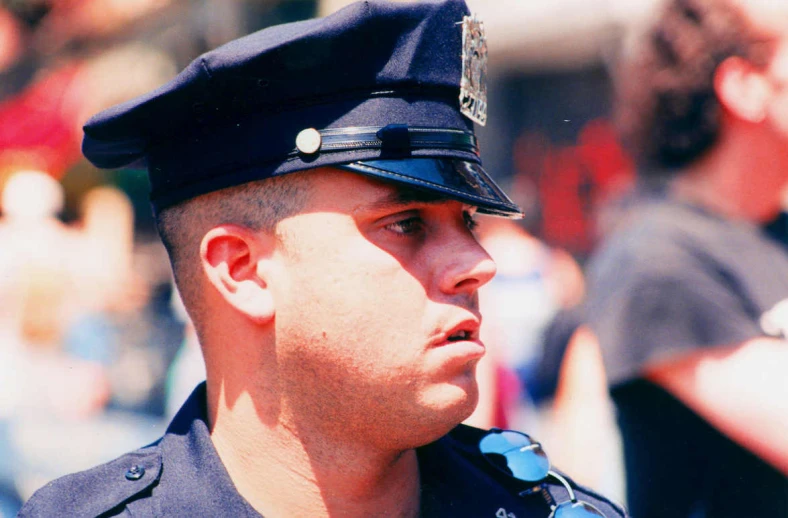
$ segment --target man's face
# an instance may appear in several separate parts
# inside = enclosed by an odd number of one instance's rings
[[[775,2],[767,0],[751,0],[740,3],[745,15],[750,21],[753,27],[766,38],[773,41],[774,51],[764,73],[769,84],[769,97],[766,109],[766,115],[770,123],[777,131],[781,139],[788,143],[788,9],[783,2]]]
[[[280,386],[289,399],[287,405],[294,427],[318,427],[322,433],[342,434],[391,448],[414,446],[440,436],[473,412],[477,399],[475,368],[485,349],[477,337],[481,318],[478,309],[477,290],[494,276],[495,265],[471,232],[473,208],[455,201],[433,199],[408,189],[339,170],[321,170],[312,175],[310,201],[304,211],[281,222],[276,229],[281,238],[277,258],[277,274],[271,285],[275,306],[276,357],[281,375]]]
[[[753,145],[747,150],[749,157],[756,157],[763,165],[756,174],[747,178],[747,183],[739,190],[740,201],[747,213],[753,215],[758,221],[765,222],[774,218],[780,211],[782,202],[780,194],[788,181],[788,10],[783,2],[773,2],[769,0],[739,0],[744,14],[763,40],[770,41],[773,52],[766,67],[759,71],[764,80],[765,95],[762,99],[763,122],[760,126],[761,131],[752,134]],[[744,89],[742,95],[753,95],[748,90]]]
[[[780,136],[788,147],[788,28],[786,28],[786,32],[778,38],[776,48],[767,70],[770,86],[770,101],[767,109],[768,111],[767,115]]]

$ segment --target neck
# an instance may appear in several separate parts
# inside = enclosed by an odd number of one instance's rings
[[[783,164],[777,158],[782,154],[766,143],[770,136],[749,127],[749,131],[723,132],[719,140],[707,154],[694,162],[678,177],[671,184],[672,195],[727,218],[756,222],[767,221],[776,215],[780,209],[785,173]]]
[[[240,494],[261,514],[268,517],[307,516],[318,517],[339,516],[356,517],[379,515],[405,517],[418,517],[419,501],[419,483],[417,458],[414,450],[398,451],[379,451],[358,440],[329,437],[288,424],[286,404],[266,404],[244,392],[230,400],[224,386],[215,387],[208,383],[208,404],[212,439],[221,459]],[[271,415],[271,409],[276,409],[276,415]]]

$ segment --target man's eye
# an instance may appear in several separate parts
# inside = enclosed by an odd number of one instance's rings
[[[423,222],[421,218],[417,217],[408,217],[385,226],[386,228],[396,233],[404,236],[419,233],[423,228]]]
[[[470,231],[474,231],[478,229],[479,224],[473,215],[468,212],[464,212],[463,217],[466,225]]]

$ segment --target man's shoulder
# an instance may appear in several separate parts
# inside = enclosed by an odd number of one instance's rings
[[[131,452],[106,463],[84,471],[71,474],[54,480],[37,491],[24,506],[18,516],[22,518],[27,517],[72,516],[113,516],[120,513],[128,503],[146,497],[159,481],[162,468],[162,454],[157,442]]]
[[[481,454],[478,447],[479,442],[489,431],[465,425],[459,425],[448,434],[446,438],[451,446],[470,462],[474,469],[484,472],[508,492],[515,496],[519,496],[523,491],[533,489],[532,487],[503,474],[490,464]],[[578,500],[592,504],[602,512],[606,518],[628,517],[628,515],[622,506],[592,490],[576,483],[569,477],[559,472],[568,483]],[[569,500],[570,496],[562,485],[556,480],[549,480],[543,484],[543,490],[539,493],[547,498],[549,504],[553,500],[559,503]]]
[[[661,199],[645,203],[624,223],[606,236],[590,259],[587,267],[592,273],[598,270],[610,273],[612,278],[619,278],[623,269],[637,275],[645,273],[668,273],[694,267],[703,267],[716,262],[725,263],[730,254],[732,243],[749,248],[762,239],[754,226],[729,219],[686,203],[671,199]]]

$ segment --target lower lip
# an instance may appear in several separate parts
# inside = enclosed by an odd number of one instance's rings
[[[460,340],[456,341],[444,341],[436,348],[444,351],[454,357],[458,356],[470,358],[481,358],[485,353],[486,349],[483,343],[478,340]]]

